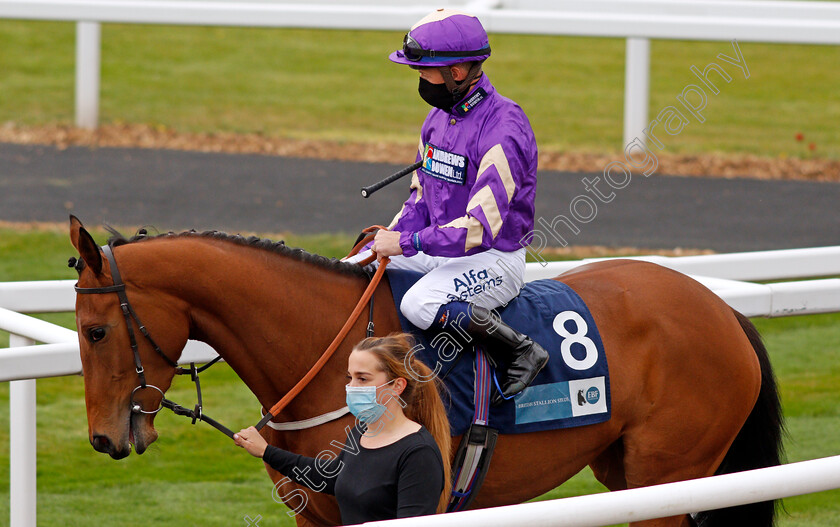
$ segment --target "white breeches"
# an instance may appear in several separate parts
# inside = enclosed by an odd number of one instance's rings
[[[518,295],[524,283],[525,259],[526,252],[524,248],[514,252],[504,252],[493,249],[472,255],[460,257],[444,257],[430,256],[421,252],[411,257],[397,256],[391,257],[390,269],[405,269],[426,274],[406,292],[399,309],[411,323],[424,330],[429,328],[442,305],[455,301],[460,301],[491,309],[505,305]]]

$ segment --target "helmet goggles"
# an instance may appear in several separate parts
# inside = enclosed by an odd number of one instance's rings
[[[491,49],[489,45],[477,50],[467,51],[438,51],[425,49],[407,32],[403,41],[403,57],[407,60],[413,62],[419,62],[424,57],[437,58],[435,57],[454,58],[460,58],[481,56],[490,54]]]

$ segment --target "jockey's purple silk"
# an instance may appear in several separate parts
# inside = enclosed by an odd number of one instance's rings
[[[401,233],[400,243],[404,256],[413,256],[420,250],[429,255],[455,257],[478,253],[493,248],[503,251],[514,251],[528,245],[533,229],[537,163],[537,146],[528,118],[516,103],[498,94],[485,73],[471,92],[449,112],[432,108],[423,125],[417,161],[423,160],[423,165],[412,178],[412,193],[390,228]]]

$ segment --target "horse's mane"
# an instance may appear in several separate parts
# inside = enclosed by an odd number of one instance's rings
[[[198,232],[194,230],[184,231],[180,233],[171,232],[154,235],[148,235],[145,229],[141,229],[134,236],[127,238],[111,226],[105,226],[106,230],[112,234],[106,243],[112,247],[164,238],[197,238],[219,240],[237,245],[257,248],[263,250],[344,275],[360,277],[369,280],[370,276],[360,265],[343,262],[335,258],[329,258],[308,252],[300,248],[288,247],[283,240],[276,242],[269,239],[262,239],[256,236],[233,235],[217,231],[210,231]]]

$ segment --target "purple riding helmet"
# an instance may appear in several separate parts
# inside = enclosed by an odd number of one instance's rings
[[[389,59],[395,63],[418,67],[437,67],[472,61],[482,61],[488,58],[491,52],[487,34],[477,17],[452,9],[439,9],[426,16],[414,25],[404,37],[403,48],[390,54]]]
[[[435,67],[439,70],[444,81],[444,86],[434,85],[421,77],[418,89],[422,98],[428,103],[447,112],[467,94],[473,81],[481,74],[481,63],[490,56],[490,48],[487,34],[480,22],[475,16],[451,9],[438,9],[417,22],[404,37],[403,48],[392,53],[389,57],[392,62],[408,65],[415,69],[422,67]],[[454,64],[471,62],[468,72],[462,80],[456,82],[450,69]]]

